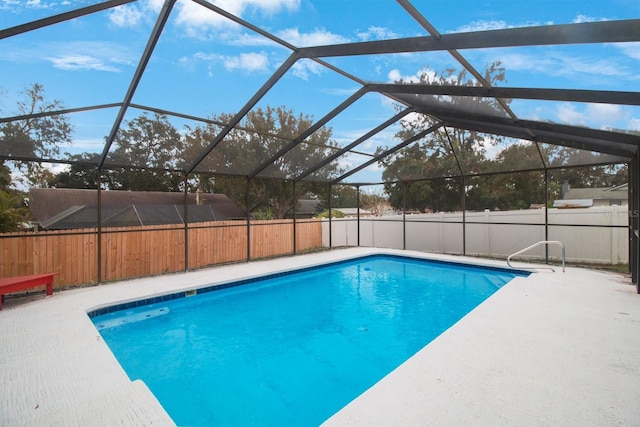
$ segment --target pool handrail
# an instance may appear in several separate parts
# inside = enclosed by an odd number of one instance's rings
[[[521,250],[508,256],[507,259],[507,264],[510,268],[514,268],[510,262],[511,258],[517,255],[519,255],[529,250],[541,245],[557,244],[561,247],[562,259],[562,272],[565,272],[565,248],[564,244],[560,241],[543,240],[545,241],[540,241]],[[528,267],[534,269],[549,269],[554,272],[556,271],[550,267]]]

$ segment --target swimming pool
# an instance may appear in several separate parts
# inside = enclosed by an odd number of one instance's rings
[[[143,379],[178,425],[318,425],[432,340],[520,272],[484,268],[390,256],[372,256],[264,279],[239,282],[244,286],[230,286],[215,292],[206,292],[191,298],[180,298],[185,292],[133,308],[111,312],[99,311],[93,318],[94,323],[131,379]]]

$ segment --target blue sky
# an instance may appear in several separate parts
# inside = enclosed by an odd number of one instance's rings
[[[21,91],[37,82],[44,85],[47,98],[61,100],[68,109],[122,101],[161,7],[163,0],[140,0],[130,4],[17,36],[0,40],[0,116],[17,115],[15,105]],[[178,0],[132,102],[203,117],[238,111],[289,55],[290,51],[188,0]],[[390,0],[227,0],[211,2],[297,47],[427,35],[397,2]],[[640,91],[640,43],[607,45],[561,46],[460,51],[465,58],[479,71],[492,61],[501,61],[507,70],[505,86],[522,87],[595,89],[629,91]],[[528,26],[640,18],[640,0],[533,0],[528,2],[475,0],[414,0],[413,4],[441,34]],[[298,62],[257,105],[286,106],[296,112],[320,118],[359,88],[358,84],[311,61]],[[640,131],[640,109],[620,106],[555,102],[514,101],[512,107],[518,117],[579,125]],[[445,51],[416,54],[387,55],[383,57],[333,58],[327,61],[364,80],[380,82],[415,79],[424,70],[440,71],[460,65]],[[359,101],[332,123],[335,139],[343,146],[395,114],[393,101],[372,93]],[[89,0],[0,0],[0,30],[98,2]],[[104,137],[109,133],[117,109],[70,115],[75,130],[73,146],[62,148],[71,153],[87,151],[101,152]],[[397,128],[391,128],[361,146],[362,151],[373,152],[378,145],[387,145]],[[131,108],[126,121],[142,113]],[[175,120],[176,127],[193,122]],[[364,160],[351,158],[352,165]],[[376,174],[375,166],[365,173]]]

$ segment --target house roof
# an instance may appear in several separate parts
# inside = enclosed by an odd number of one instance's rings
[[[321,200],[311,199],[301,199],[297,201],[296,210],[296,215],[314,215],[318,213],[318,208],[325,202]],[[292,213],[292,209],[290,212]]]
[[[184,223],[184,193],[147,192],[137,191],[101,191],[101,197],[103,226],[153,225]],[[97,225],[97,191],[85,189],[34,189],[30,190],[29,207],[36,222],[49,229],[60,229],[94,227]],[[198,222],[242,218],[246,216],[245,211],[240,208],[226,195],[202,193],[202,205],[196,205],[196,194],[187,194],[188,222]]]
[[[563,197],[563,199],[576,200],[584,199],[605,200],[624,200],[628,199],[628,192],[627,185],[621,185],[623,186],[612,187],[590,188],[570,188]]]

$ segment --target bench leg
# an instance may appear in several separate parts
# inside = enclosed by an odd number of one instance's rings
[[[46,291],[47,295],[52,295],[53,293],[53,281],[51,281],[46,284]]]

